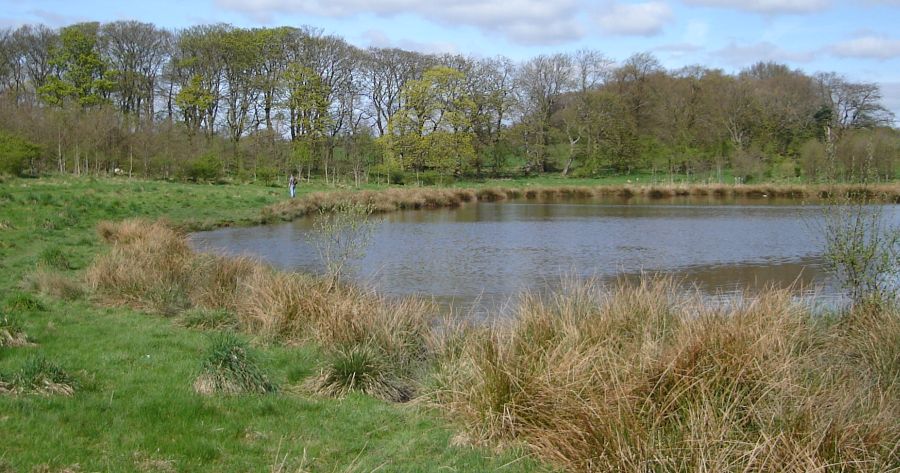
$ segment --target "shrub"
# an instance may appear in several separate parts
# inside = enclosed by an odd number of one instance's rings
[[[9,134],[4,132],[0,132],[0,174],[22,175],[29,166],[29,161],[39,158],[41,150],[39,146],[29,142],[23,138]]]
[[[223,162],[214,154],[208,153],[190,162],[185,166],[184,173],[186,178],[195,181],[217,181],[223,174]]]
[[[229,394],[240,394],[251,393],[264,394],[276,391],[276,387],[259,366],[253,354],[246,343],[233,334],[229,333],[222,333],[213,336],[205,359],[202,364],[201,373],[194,382],[194,389],[198,394],[211,395],[216,393]]]
[[[839,199],[826,208],[824,223],[821,232],[825,239],[824,257],[827,269],[835,275],[854,303],[890,304],[896,302],[900,267],[900,228],[886,220],[881,206],[872,205],[864,189],[859,191],[864,196],[861,200]]]

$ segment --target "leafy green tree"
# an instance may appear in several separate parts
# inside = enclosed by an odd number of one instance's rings
[[[27,168],[30,161],[39,158],[41,150],[40,147],[20,137],[6,133],[0,131],[0,174],[21,175]]]
[[[402,92],[404,106],[393,115],[388,127],[387,142],[389,154],[404,167],[420,171],[431,168],[445,174],[454,171],[463,171],[476,156],[473,144],[475,136],[472,130],[471,113],[474,103],[466,93],[465,76],[461,71],[442,66],[437,66],[426,71],[421,79],[408,81]]]
[[[287,87],[288,98],[287,102],[290,118],[290,136],[295,145],[295,156],[300,157],[300,163],[305,162],[311,168],[316,160],[320,156],[330,118],[328,111],[329,105],[328,90],[321,77],[314,70],[299,63],[291,63],[284,74]]]
[[[110,69],[100,54],[98,33],[99,23],[94,22],[76,24],[62,29],[60,33],[60,44],[52,50],[50,63],[57,71],[56,75],[50,77],[45,85],[37,90],[46,103],[53,105],[61,105],[68,99],[73,99],[85,107],[97,105],[107,102],[110,92],[114,89],[116,72]]]

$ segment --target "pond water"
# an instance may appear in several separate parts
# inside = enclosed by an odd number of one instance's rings
[[[673,274],[710,295],[727,295],[772,284],[784,287],[794,285],[801,294],[817,293],[821,298],[837,297],[838,291],[823,270],[821,227],[824,209],[820,206],[761,199],[723,201],[684,199],[662,201],[618,200],[471,203],[458,208],[422,211],[404,211],[373,217],[377,225],[365,257],[358,262],[352,278],[389,295],[425,295],[443,303],[476,311],[493,310],[521,291],[553,288],[566,276],[614,278],[649,273]],[[227,228],[192,234],[192,244],[201,249],[256,256],[276,266],[290,270],[319,273],[324,269],[316,248],[306,240],[313,221],[307,218],[288,223],[242,228]],[[900,205],[884,206],[884,216],[891,222],[900,224]]]

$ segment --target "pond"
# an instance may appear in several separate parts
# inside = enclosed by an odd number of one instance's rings
[[[377,225],[365,257],[357,262],[352,278],[389,295],[425,295],[449,305],[482,311],[497,309],[523,290],[545,290],[556,286],[566,276],[612,279],[650,273],[672,274],[709,295],[728,295],[772,285],[796,288],[801,295],[816,292],[821,298],[837,297],[839,291],[823,270],[821,227],[824,209],[816,205],[802,205],[796,201],[753,199],[721,201],[684,198],[663,201],[627,200],[508,201],[499,203],[471,203],[458,208],[421,211],[404,211],[373,217]],[[313,221],[308,218],[288,223],[242,228],[227,228],[192,234],[192,244],[201,249],[256,256],[280,268],[320,274],[324,269],[316,248],[306,240]],[[900,223],[900,205],[884,206],[884,217],[895,224]]]

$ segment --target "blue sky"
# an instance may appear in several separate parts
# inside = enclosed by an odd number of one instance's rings
[[[40,0],[20,1],[0,0],[0,26],[12,27],[29,22],[58,26],[86,20],[106,21],[133,19],[175,29],[196,24],[223,22],[241,26],[309,25],[340,36],[358,46],[392,46],[428,52],[449,52],[477,56],[503,55],[520,60],[542,53],[590,48],[599,50],[616,61],[638,52],[652,51],[668,69],[697,63],[733,72],[760,60],[781,62],[808,72],[835,71],[854,80],[880,83],[886,106],[900,115],[900,0],[650,0],[642,1],[608,0],[217,0],[192,1],[158,0],[138,2],[105,0],[89,1]]]

